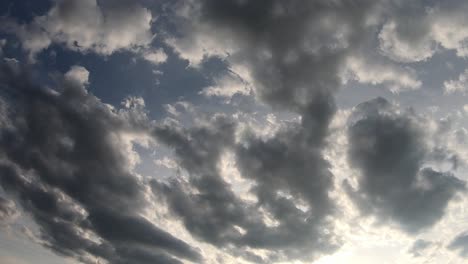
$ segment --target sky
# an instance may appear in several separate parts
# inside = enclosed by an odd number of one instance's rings
[[[460,0],[314,0],[5,0],[0,2],[0,263],[5,264],[187,264],[192,263],[223,264],[238,263],[387,264],[459,264],[468,262],[468,110],[468,2]]]

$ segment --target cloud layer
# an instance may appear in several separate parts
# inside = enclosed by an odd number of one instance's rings
[[[447,106],[464,99],[468,74],[460,59],[467,57],[466,6],[462,1],[358,1],[204,0],[198,1],[56,0],[43,12],[22,20],[8,13],[0,17],[0,61],[0,230],[19,228],[30,239],[59,255],[84,263],[135,264],[158,263],[220,263],[337,262],[330,256],[367,255],[356,249],[361,242],[372,252],[379,246],[386,247],[380,258],[394,251],[405,256],[397,261],[429,261],[451,254],[459,260],[468,257],[467,227],[463,222],[468,151],[465,110]],[[146,72],[159,78],[149,89],[130,89],[120,105],[111,105],[106,97],[122,87],[96,87],[94,79],[106,79],[117,86],[132,76],[139,85],[147,80]],[[177,101],[153,106],[155,90]],[[406,106],[430,98],[429,108]],[[453,59],[454,63],[430,64],[437,57]],[[370,246],[377,233],[382,244]],[[393,239],[399,248],[382,242]],[[175,83],[160,87],[160,81]],[[158,106],[168,113],[154,111]],[[120,69],[120,76],[109,69]],[[138,57],[150,63],[138,63]]]

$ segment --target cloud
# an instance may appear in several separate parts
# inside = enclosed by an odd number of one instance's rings
[[[409,4],[399,5],[382,28],[379,34],[380,46],[382,53],[394,60],[402,62],[413,62],[426,60],[434,55],[437,51],[439,47],[449,50],[454,50],[459,57],[467,57],[468,51],[466,44],[468,37],[468,31],[466,28],[468,21],[465,14],[468,8],[468,5],[462,1],[447,1],[437,2],[429,5],[423,1],[416,1]]]
[[[163,49],[156,49],[152,50],[147,50],[143,52],[143,58],[148,61],[155,65],[157,65],[166,62],[167,58],[167,54],[165,53]]]
[[[375,85],[380,84],[386,85],[391,92],[398,92],[406,90],[413,90],[421,88],[422,83],[418,78],[414,70],[408,67],[400,67],[396,65],[385,63],[385,64],[374,61],[364,61],[360,58],[350,57],[347,63],[348,67],[347,72],[344,77],[345,83],[349,79],[357,81],[361,83],[367,83]]]
[[[83,86],[88,84],[89,82],[89,71],[85,68],[84,67],[75,65],[71,67],[69,71],[64,75],[65,79],[70,82],[76,82],[79,86]]]
[[[415,241],[409,251],[407,251],[415,257],[420,257],[426,249],[430,248],[433,244],[433,242],[422,239],[419,239]]]
[[[177,167],[177,163],[173,160],[167,157],[165,157],[161,159],[154,160],[154,163],[158,166],[160,166],[169,169],[176,169]]]
[[[0,56],[3,56],[3,49],[6,45],[7,44],[7,40],[5,39],[0,39]]]
[[[324,131],[319,130],[306,120],[302,123],[285,125],[281,131],[273,134],[266,141],[250,130],[244,131],[245,135],[237,143],[236,136],[238,129],[233,120],[224,116],[217,116],[189,128],[184,128],[174,124],[159,126],[154,133],[159,142],[163,143],[174,150],[177,164],[188,173],[187,178],[180,177],[167,182],[153,181],[153,192],[168,204],[172,213],[181,218],[187,230],[195,237],[224,249],[235,255],[250,249],[267,251],[266,255],[259,258],[268,263],[273,261],[297,259],[310,260],[337,249],[339,245],[338,235],[334,233],[332,221],[327,217],[333,217],[334,205],[327,193],[332,187],[332,175],[329,170],[329,166],[320,153]],[[241,180],[250,182],[246,190],[239,192],[223,175],[222,163],[226,153],[232,156],[233,170],[238,171]],[[241,255],[247,260],[253,256]],[[333,109],[327,109],[329,113],[333,113]]]
[[[378,36],[381,52],[386,56],[396,61],[406,63],[418,61],[423,61],[433,56],[436,51],[436,43],[431,37],[431,22],[429,17],[422,1],[416,1],[397,6],[394,11],[383,25]]]
[[[144,112],[138,109],[138,100],[127,108],[117,110],[103,103],[85,90],[83,79],[84,68],[75,67],[66,74],[56,90],[35,85],[30,73],[21,64],[9,62],[0,65],[0,85],[3,89],[2,98],[7,103],[8,125],[0,128],[0,147],[2,154],[0,165],[0,184],[7,194],[15,199],[40,227],[39,238],[42,244],[60,254],[72,257],[86,263],[95,263],[98,258],[114,263],[180,263],[179,258],[200,262],[202,258],[198,250],[156,226],[141,216],[142,211],[146,206],[144,180],[131,171],[133,161],[128,158],[126,142],[130,135],[144,137],[148,130],[148,122]]]
[[[187,181],[176,181],[167,187],[163,184],[156,184],[155,191],[163,194],[175,214],[181,216],[187,229],[197,237],[216,245],[221,245],[229,250],[229,244],[244,248],[267,250],[266,261],[296,259],[310,260],[339,248],[339,236],[335,234],[331,220],[335,206],[327,194],[332,186],[333,176],[322,154],[328,127],[335,110],[333,95],[341,84],[342,65],[345,61],[349,52],[360,48],[361,42],[354,43],[351,39],[360,39],[368,29],[366,23],[375,5],[370,1],[359,7],[349,2],[331,4],[327,1],[304,2],[300,1],[226,1],[222,3],[210,0],[184,3],[177,10],[179,25],[183,33],[181,37],[171,37],[167,42],[183,59],[188,59],[194,68],[206,58],[211,56],[223,58],[242,83],[248,83],[258,98],[275,109],[286,110],[301,115],[301,121],[265,139],[251,131],[246,133],[238,143],[227,137],[233,129],[228,126],[221,130],[217,125],[189,130],[169,128],[159,132],[159,140],[174,148],[180,164],[190,174]],[[223,151],[232,152],[241,178],[251,182],[255,186],[248,191],[253,197],[254,203],[242,200],[222,178],[215,164],[221,159]],[[236,89],[207,88],[204,93],[230,96]],[[214,81],[226,88],[226,75]],[[202,216],[210,215],[209,222]]]
[[[385,17],[392,15],[395,3],[364,1],[358,5],[351,1],[343,1],[331,3],[327,1],[316,1],[312,3],[271,1],[252,2],[248,1],[230,1],[222,6],[212,1],[190,2],[177,9],[180,30],[185,33],[181,36],[168,38],[167,42],[178,52],[181,57],[190,61],[191,65],[199,65],[206,57],[219,57],[225,59],[231,68],[245,68],[244,72],[237,72],[240,78],[250,84],[258,97],[276,107],[295,108],[299,105],[305,105],[309,99],[324,93],[328,94],[333,93],[340,87],[343,73],[350,73],[349,78],[361,82],[376,85],[383,84],[393,91],[399,91],[417,89],[422,85],[414,70],[390,62],[375,52],[375,41],[372,37],[382,24]],[[216,82],[221,83],[226,79],[222,75]]]
[[[458,251],[459,255],[464,258],[467,258],[468,256],[468,236],[467,232],[462,232],[454,238],[448,246],[449,249],[456,251]]]
[[[465,190],[465,183],[457,178],[450,172],[436,171],[427,164],[430,151],[426,142],[428,136],[424,134],[427,129],[423,126],[428,122],[421,122],[412,112],[401,112],[383,98],[379,98],[363,103],[356,107],[355,114],[357,121],[350,126],[348,134],[350,144],[348,156],[350,164],[360,172],[356,187],[352,187],[349,181],[345,180],[344,184],[350,195],[364,214],[374,214],[383,222],[396,223],[406,232],[415,233],[432,226],[442,217],[449,201],[460,191]]]
[[[250,192],[258,198],[257,205],[264,215],[262,221],[255,220],[252,224],[240,219],[236,224],[227,224],[224,232],[215,232],[221,235],[227,232],[227,241],[232,241],[233,237],[240,236],[246,246],[276,251],[290,258],[312,258],[338,248],[332,228],[327,219],[333,212],[333,202],[329,200],[328,193],[333,177],[323,156],[322,151],[329,124],[335,111],[334,94],[341,85],[342,66],[351,52],[362,48],[364,42],[368,40],[364,35],[372,28],[367,24],[377,5],[370,1],[359,6],[347,1],[332,4],[328,1],[303,2],[299,1],[229,1],[221,2],[208,0],[182,4],[176,8],[179,27],[183,33],[181,37],[170,37],[167,42],[183,58],[189,60],[192,66],[196,67],[207,57],[219,57],[225,59],[230,69],[238,75],[240,80],[249,84],[257,98],[274,108],[294,112],[301,116],[301,122],[272,136],[268,141],[252,132],[244,138],[242,144],[226,147],[234,151],[238,169],[243,177],[258,185]],[[219,94],[228,90],[209,88],[204,93]],[[201,234],[213,243],[222,238],[206,234]],[[225,75],[214,83],[226,84]],[[242,233],[237,232],[233,225],[241,227]],[[198,199],[185,197],[186,201],[192,202]],[[218,175],[214,166],[210,175]],[[186,145],[191,146],[191,141],[181,140]],[[193,167],[186,167],[187,171],[194,172]],[[182,138],[192,138],[190,132]],[[235,201],[234,208],[238,208],[239,201]],[[207,212],[218,211],[206,208]],[[312,241],[311,236],[320,238]],[[227,89],[234,92],[239,89]]]
[[[14,201],[6,199],[6,198],[0,196],[0,226],[11,222],[16,219],[19,215],[19,212]]]
[[[109,55],[120,50],[130,50],[148,46],[151,42],[153,37],[151,31],[152,15],[150,11],[134,2],[123,0],[111,1],[81,0],[58,0],[45,15],[35,17],[30,24],[20,24],[9,18],[3,18],[2,30],[8,32],[16,34],[21,42],[23,49],[29,52],[32,60],[35,55],[53,43],[62,44],[69,49],[82,52],[93,52],[103,55]],[[150,51],[149,55],[144,52],[143,57],[149,57],[152,62],[154,51]]]
[[[468,89],[468,69],[467,69],[459,75],[458,79],[454,80],[452,80],[444,81],[443,86],[444,84],[444,91],[447,93],[455,93],[459,92],[464,94]]]
[[[231,98],[236,95],[253,96],[273,109],[296,117],[292,122],[270,118],[271,126],[257,128],[241,121],[242,109],[232,117],[216,113],[212,118],[195,116],[192,105],[185,100],[163,106],[171,117],[158,124],[147,117],[143,98],[128,96],[119,107],[107,105],[87,91],[90,74],[83,66],[73,65],[53,89],[36,85],[27,69],[14,59],[5,60],[0,70],[0,184],[12,200],[29,214],[39,227],[38,241],[44,246],[85,263],[96,263],[97,259],[113,263],[178,263],[212,261],[211,253],[222,255],[256,263],[270,263],[284,261],[311,261],[337,250],[343,243],[342,238],[348,216],[340,213],[347,196],[337,198],[336,178],[326,152],[329,141],[336,140],[329,128],[337,110],[334,95],[346,81],[384,86],[395,92],[419,89],[422,85],[416,71],[397,62],[423,61],[434,55],[438,46],[464,53],[463,29],[445,28],[444,17],[457,11],[441,5],[422,10],[419,4],[410,4],[407,11],[399,1],[331,1],[229,0],[175,1],[164,3],[162,20],[167,19],[170,29],[162,34],[165,39],[164,50],[151,47],[154,36],[150,28],[156,19],[148,9],[132,1],[63,0],[54,1],[50,10],[26,24],[19,24],[10,18],[3,18],[2,30],[16,34],[24,49],[33,57],[54,43],[81,53],[91,52],[105,56],[124,50],[135,53],[154,65],[164,63],[173,51],[198,71],[210,56],[219,58],[226,66],[222,74],[215,74],[211,85],[199,92],[206,97]],[[343,187],[364,216],[373,215],[382,223],[396,224],[408,233],[414,234],[432,226],[441,219],[449,202],[465,188],[465,183],[453,175],[463,157],[450,146],[436,142],[430,126],[435,122],[397,108],[381,98],[362,104],[355,108],[348,131],[349,164],[353,169]],[[172,149],[174,157],[165,156],[152,164],[174,170],[173,177],[144,178],[133,171],[141,160],[133,144],[154,141]],[[155,224],[146,218],[152,208],[149,204],[164,212]],[[416,256],[428,246],[423,242],[416,242],[410,251]],[[454,87],[462,87],[462,77],[445,83]],[[439,139],[449,127],[447,123],[439,122]],[[448,161],[453,165],[447,171],[434,163]],[[9,210],[0,200],[0,216]],[[190,126],[181,125],[191,116]],[[345,124],[346,114],[339,122]],[[338,154],[346,153],[344,146]]]
[[[236,95],[249,95],[252,89],[248,83],[239,75],[234,72],[230,71],[230,72],[224,75],[218,79],[215,79],[215,84],[211,86],[205,88],[199,93],[207,97],[214,97],[231,98]]]

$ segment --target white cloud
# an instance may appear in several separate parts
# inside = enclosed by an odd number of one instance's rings
[[[142,57],[146,60],[150,62],[155,65],[157,65],[166,62],[167,58],[167,54],[165,53],[163,49],[156,49],[152,50],[148,50],[144,52],[143,51]]]
[[[468,18],[465,13],[468,11],[468,5],[463,0],[459,6],[456,6],[448,8],[436,8],[432,10],[429,15],[433,19],[431,31],[433,39],[440,43],[441,46],[447,49],[455,50],[458,56],[463,57],[468,57]]]
[[[73,65],[70,69],[64,76],[68,81],[71,81],[79,84],[82,86],[87,85],[89,82],[89,71],[85,68],[81,66]]]
[[[232,71],[215,80],[215,84],[211,86],[205,88],[199,93],[208,97],[217,97],[230,98],[236,94],[245,95],[249,95],[252,90],[249,83],[245,80],[239,75]]]
[[[170,37],[166,39],[166,43],[174,49],[182,59],[188,60],[191,67],[198,67],[205,58],[214,57],[225,58],[234,53],[238,48],[236,44],[226,32],[216,31],[221,36],[213,36],[213,29],[205,25],[197,23],[192,24],[191,15],[182,14],[180,18],[185,19],[184,21],[187,25],[183,24],[179,25],[189,32],[193,32],[195,34],[190,34],[184,35],[178,38]]]
[[[165,111],[171,115],[175,117],[179,117],[181,114],[186,113],[194,113],[195,111],[194,106],[190,103],[186,101],[178,101],[172,104],[166,104],[163,106]]]
[[[26,264],[26,262],[16,257],[10,256],[2,256],[0,259],[1,263],[8,264]]]
[[[165,157],[161,159],[154,160],[154,163],[158,166],[163,167],[169,169],[174,169],[178,168],[177,162],[173,159],[170,158],[166,156],[167,157]]]
[[[435,50],[435,46],[432,40],[427,35],[422,39],[410,43],[397,32],[397,27],[400,25],[394,21],[390,21],[383,26],[381,32],[379,33],[380,47],[383,54],[387,56],[396,61],[405,62],[409,62],[420,61],[425,60],[429,58],[434,54]]]
[[[352,79],[361,83],[366,83],[375,85],[382,84],[389,88],[393,92],[397,92],[405,90],[413,90],[421,87],[422,83],[417,77],[415,71],[407,67],[400,67],[396,65],[380,63],[372,61],[366,61],[365,59],[356,57],[350,57],[347,61],[347,70],[343,76],[344,83]]]
[[[445,81],[443,84],[444,86],[444,90],[446,93],[450,93],[459,92],[464,93],[467,91],[468,87],[468,69],[467,69],[459,75],[458,79]]]
[[[35,17],[30,24],[18,24],[12,21],[6,21],[2,28],[7,31],[15,33],[21,41],[22,47],[30,53],[31,59],[39,52],[45,49],[52,43],[64,44],[68,49],[84,52],[94,52],[101,55],[109,55],[119,50],[125,49],[130,50],[142,46],[146,46],[151,43],[153,36],[151,32],[152,13],[148,10],[136,4],[123,4],[119,2],[104,1],[99,3],[95,0],[65,0],[56,2],[46,15]]]

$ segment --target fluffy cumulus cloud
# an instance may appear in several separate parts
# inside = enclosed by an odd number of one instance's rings
[[[8,17],[3,18],[1,27],[4,31],[16,34],[21,41],[22,48],[29,52],[32,60],[37,53],[47,48],[53,43],[61,44],[69,49],[82,52],[93,52],[103,55],[109,55],[120,50],[131,50],[140,52],[144,58],[153,63],[159,63],[165,61],[165,53],[161,50],[153,50],[148,47],[154,37],[151,31],[151,26],[153,17],[151,12],[137,3],[125,0],[111,1],[81,0],[60,0],[55,2],[46,14],[34,17],[33,22],[21,24]]]
[[[357,182],[357,187],[353,188],[349,182],[344,181],[349,193],[365,214],[374,214],[383,221],[390,221],[399,225],[407,232],[414,233],[431,226],[441,219],[449,201],[460,191],[465,190],[465,183],[456,177],[449,171],[439,171],[427,165],[431,150],[425,141],[426,135],[424,134],[427,129],[421,121],[410,112],[400,112],[382,97],[362,104],[356,107],[355,113],[358,119],[349,129],[349,137],[350,145],[349,150],[350,164],[360,172]]]

